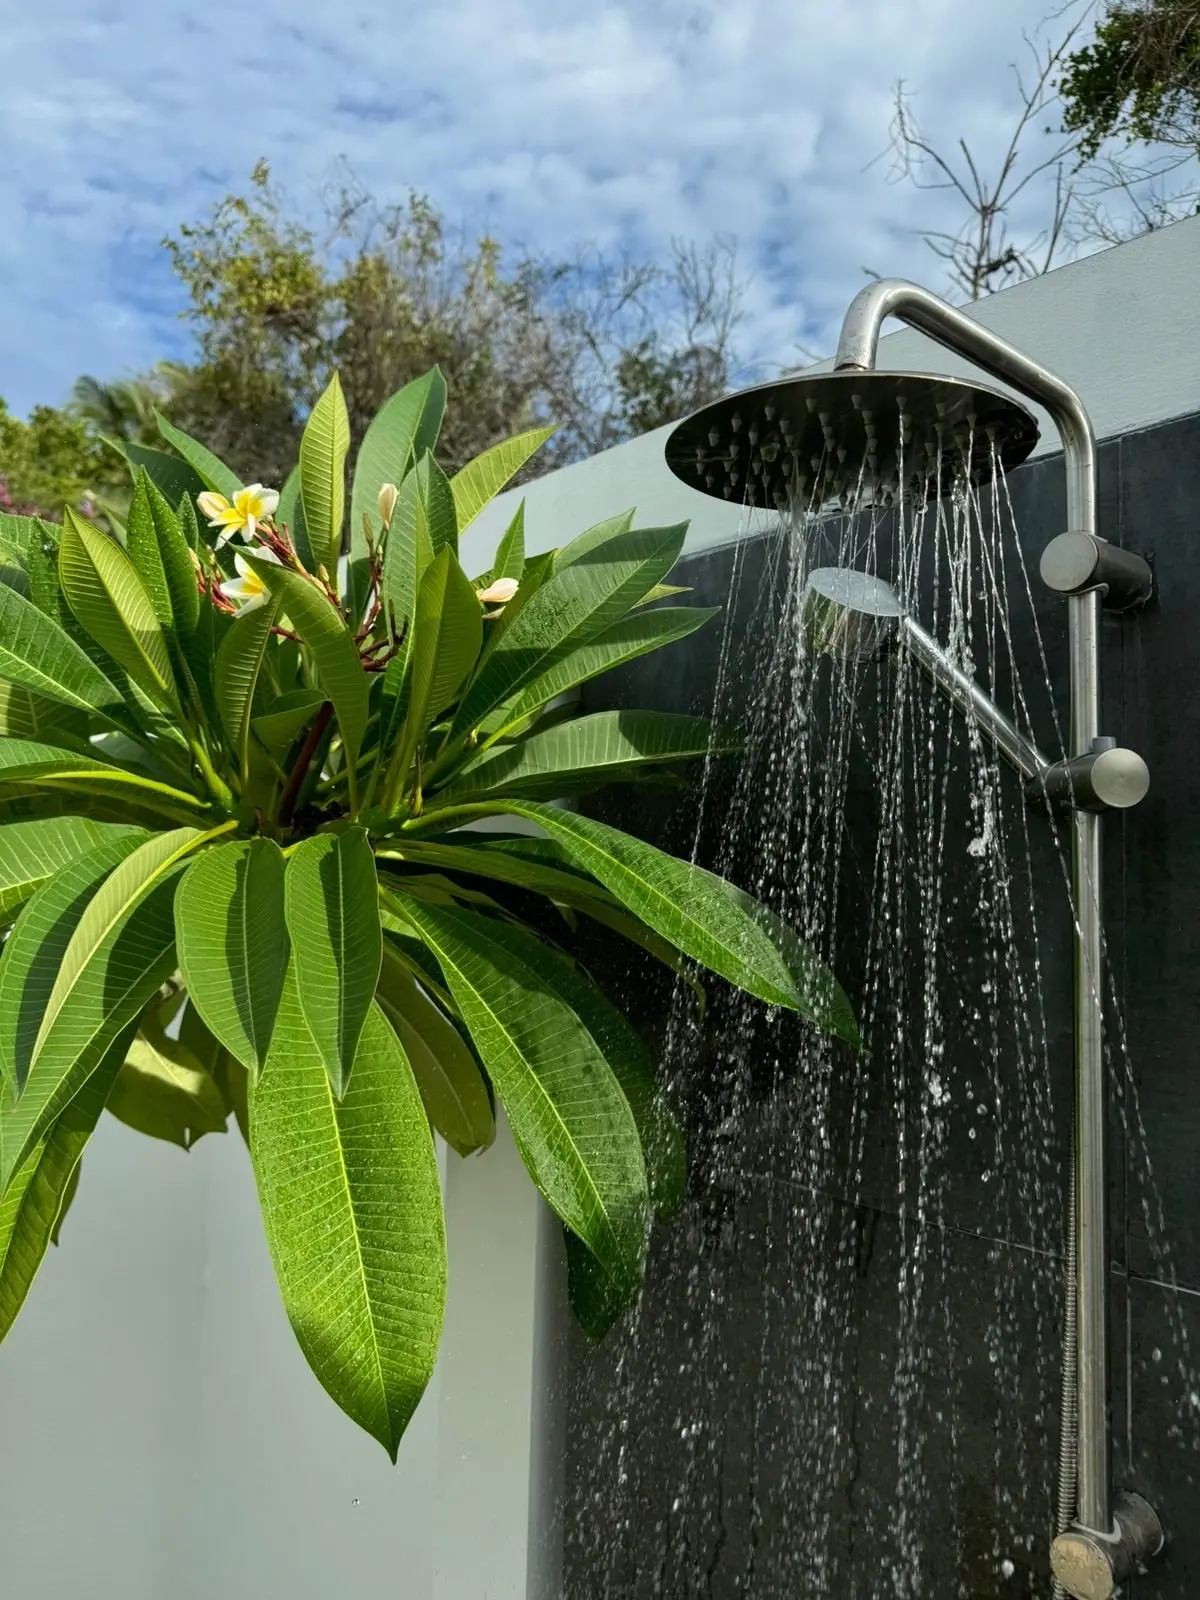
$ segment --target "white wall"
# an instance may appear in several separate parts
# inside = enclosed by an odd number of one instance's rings
[[[430,1600],[555,1600],[556,1493],[564,1420],[555,1395],[562,1279],[557,1240],[504,1132],[486,1156],[445,1167],[451,1286],[441,1361],[395,1466],[332,1405],[309,1374],[282,1312],[257,1214],[253,1183],[238,1134],[206,1138],[191,1155],[154,1144],[106,1118],[86,1157],[78,1201],[18,1324],[0,1351],[0,1597],[8,1600],[358,1600],[361,1595]],[[973,313],[1078,387],[1102,437],[1200,410],[1200,218],[997,295]],[[641,524],[692,519],[689,551],[724,543],[749,529],[735,509],[684,488],[665,470],[662,430],[536,483],[526,494],[530,550],[548,549],[604,517],[636,504]],[[921,336],[903,330],[881,341],[880,365],[957,373],[967,369]],[[467,567],[484,568],[517,500],[504,495],[463,539]]]

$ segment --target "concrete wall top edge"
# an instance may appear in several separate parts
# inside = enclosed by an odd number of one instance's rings
[[[1200,410],[1200,216],[1031,279],[964,309],[974,318],[1043,363],[1077,389],[1090,413],[1098,439],[1135,431]],[[526,500],[526,542],[530,554],[558,546],[598,521],[634,506],[640,526],[690,521],[685,554],[698,553],[764,530],[774,519],[714,500],[677,482],[663,463],[667,426],[498,497],[463,536],[464,559],[471,570],[484,569],[522,494]],[[882,337],[878,365],[885,370],[921,370],[956,376],[971,376],[972,367],[918,332],[904,328]],[[1051,420],[1038,410],[1041,438],[1036,454],[1055,452],[1059,443]],[[831,359],[806,370],[829,371]]]

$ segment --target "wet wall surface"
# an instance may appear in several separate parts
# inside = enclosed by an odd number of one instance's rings
[[[1005,812],[1029,895],[1015,894],[1016,948],[980,940],[975,827],[964,762],[952,760],[939,862],[938,1071],[948,1086],[949,1114],[928,1116],[930,996],[912,983],[889,1084],[881,1067],[816,1045],[804,1024],[752,1010],[714,984],[704,1026],[684,1023],[669,977],[598,942],[589,959],[672,1067],[672,1097],[687,1127],[692,1179],[681,1214],[656,1228],[646,1289],[637,1312],[598,1346],[568,1330],[564,1594],[573,1600],[628,1596],[851,1600],[1045,1595],[1056,1478],[1063,1240],[1072,1084],[1070,933],[1058,833],[1014,802]],[[1137,811],[1107,820],[1105,910],[1114,989],[1129,1048],[1113,1050],[1111,1230],[1114,1474],[1154,1502],[1168,1531],[1168,1553],[1127,1591],[1141,1600],[1182,1600],[1200,1593],[1200,1462],[1195,1391],[1200,1339],[1200,416],[1108,443],[1100,451],[1100,532],[1153,559],[1157,597],[1137,619],[1104,618],[1102,728],[1147,758],[1153,788]],[[690,853],[749,885],[779,817],[758,819],[729,771],[712,781],[700,816],[693,790],[664,796],[613,790],[590,803],[592,812],[680,854]],[[860,757],[848,765],[833,963],[861,1014],[880,783],[871,761],[871,729],[890,691],[883,673],[862,699]],[[740,562],[727,628],[727,717],[762,695],[773,619],[765,579],[779,555],[769,536],[686,564],[695,604],[726,604]],[[1022,467],[1009,481],[1055,695],[1029,707],[1035,736],[1053,749],[1053,712],[1065,715],[1066,609],[1036,583],[1036,554],[1066,523],[1060,458]],[[587,706],[710,711],[721,647],[720,623],[587,689]],[[919,969],[928,901],[916,896],[893,930],[893,970]],[[1014,658],[1022,682],[1043,672],[1028,601],[1012,605]],[[987,1008],[991,1037],[980,1039],[977,994],[994,982],[1008,998]],[[1031,1021],[1020,971],[1041,975],[1037,1027]],[[731,852],[730,806],[743,807]]]

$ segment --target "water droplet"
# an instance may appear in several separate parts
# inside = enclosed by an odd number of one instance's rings
[[[1006,1558],[1000,1563],[1000,1572],[1003,1578],[1011,1578],[1015,1573],[1015,1568],[1014,1564],[1011,1560]]]

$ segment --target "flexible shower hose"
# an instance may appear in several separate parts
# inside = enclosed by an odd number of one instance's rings
[[[1056,1535],[1063,1533],[1073,1522],[1077,1507],[1078,1469],[1077,1415],[1078,1411],[1077,1324],[1076,1280],[1077,1272],[1076,1179],[1073,1139],[1068,1204],[1066,1270],[1066,1293],[1064,1311],[1063,1356],[1060,1414],[1060,1442],[1055,1527]],[[1052,1587],[1053,1600],[1065,1600],[1066,1592],[1056,1577]]]

